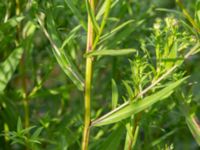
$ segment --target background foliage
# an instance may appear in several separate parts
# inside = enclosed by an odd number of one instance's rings
[[[162,150],[166,149],[195,150],[199,148],[200,142],[200,129],[198,121],[200,117],[200,82],[200,57],[198,53],[199,49],[200,17],[200,0],[167,1],[159,0],[116,0],[111,2],[111,9],[104,28],[94,52],[85,54],[87,35],[87,9],[85,1],[71,0],[51,0],[47,1],[33,0],[0,0],[0,105],[0,150],[16,150],[27,149],[40,150],[44,149],[51,150],[74,150],[81,149],[81,143],[83,126],[84,104],[84,84],[85,58],[93,56],[94,70],[93,75],[91,113],[92,121],[89,147],[93,150],[128,149],[157,149]],[[104,0],[96,1],[96,15],[93,19],[96,30],[103,19],[104,7]],[[131,140],[131,147],[128,147]]]

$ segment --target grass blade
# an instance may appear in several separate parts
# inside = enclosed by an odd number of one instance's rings
[[[142,100],[135,102],[120,108],[120,109],[117,108],[112,111],[109,113],[98,119],[93,121],[92,124],[92,126],[100,126],[107,125],[113,123],[118,122],[126,118],[130,117],[130,116],[142,111],[148,108],[159,101],[163,100],[170,96],[173,92],[173,90],[183,82],[186,78],[184,78],[169,84],[168,83],[167,87],[166,87],[158,92],[152,95],[147,97]]]

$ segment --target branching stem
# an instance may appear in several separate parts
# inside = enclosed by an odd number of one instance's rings
[[[85,98],[84,96],[85,102],[85,111],[84,128],[83,135],[82,146],[82,150],[86,150],[88,149],[89,137],[90,132],[91,114],[90,110],[91,96],[91,90],[92,72],[92,57],[87,57],[86,59],[86,63],[85,80]],[[94,36],[94,32],[92,22],[88,14],[88,22],[87,39],[87,43],[86,52],[88,52],[92,51]],[[90,5],[93,11],[94,11],[94,0],[89,0]]]

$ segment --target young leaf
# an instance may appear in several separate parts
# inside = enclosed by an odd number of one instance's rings
[[[137,52],[136,51],[135,49],[121,49],[119,50],[102,50],[94,51],[87,53],[86,54],[87,57],[96,56],[116,56],[127,55],[133,53]]]
[[[33,135],[30,137],[33,139],[37,139],[42,131],[43,129],[43,127],[40,127],[35,130],[37,131],[34,131]]]
[[[10,80],[17,66],[18,65],[23,53],[23,49],[21,47],[16,49],[15,49],[4,62],[0,64],[0,91],[3,91]]]
[[[128,104],[123,107],[119,107],[108,113],[102,117],[92,122],[92,126],[100,126],[107,125],[113,123],[118,122],[135,114],[144,110],[148,108],[154,104],[160,101],[165,99],[170,96],[173,92],[173,90],[183,82],[186,78],[184,78],[172,83],[168,84],[165,88],[159,91],[152,95],[147,97],[142,100],[132,103]]]
[[[115,109],[117,107],[118,101],[118,89],[115,81],[112,79],[112,109]]]
[[[17,125],[17,132],[21,132],[23,130],[21,118],[18,118]]]

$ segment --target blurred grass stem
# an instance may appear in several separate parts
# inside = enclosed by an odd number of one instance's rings
[[[21,80],[22,87],[24,94],[23,98],[24,112],[24,128],[28,128],[30,123],[29,112],[29,103],[27,89],[26,75],[25,60],[25,50],[21,59],[20,64]],[[20,44],[20,39],[22,38],[20,32],[21,34],[21,25],[20,23],[17,27],[17,33],[16,46],[19,46]],[[18,0],[16,0],[16,15],[19,16],[21,12],[20,3],[20,1]],[[29,150],[29,146],[27,142],[26,145],[26,150]]]
[[[89,137],[90,132],[91,114],[90,106],[91,104],[91,90],[92,72],[92,57],[87,57],[86,59],[86,63],[85,80],[85,94],[84,98],[85,102],[85,110],[84,127],[82,143],[82,150],[86,150],[88,149]],[[87,43],[86,52],[91,52],[92,50],[93,44],[94,32],[92,22],[88,14],[88,22],[87,39]],[[89,3],[92,9],[93,12],[94,10],[94,0],[89,0]]]

